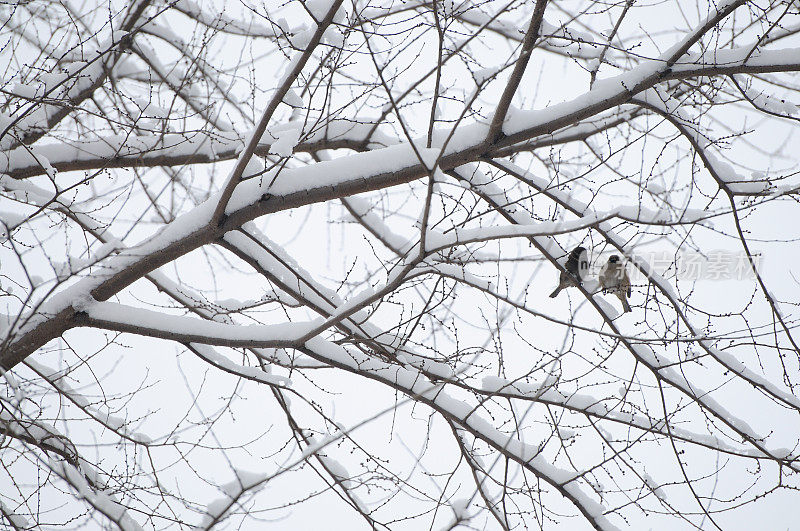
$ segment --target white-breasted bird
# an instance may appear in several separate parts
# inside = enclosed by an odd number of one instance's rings
[[[589,268],[588,255],[584,247],[578,246],[571,251],[564,266],[565,270],[560,273],[558,286],[550,295],[551,298],[555,298],[559,294],[562,289],[572,286],[576,286],[582,282]]]
[[[625,266],[620,260],[619,255],[611,255],[608,260],[601,270],[599,277],[600,283],[605,293],[612,293],[618,297],[622,304],[624,312],[630,312],[631,308],[628,302],[627,297],[631,295],[631,283]]]

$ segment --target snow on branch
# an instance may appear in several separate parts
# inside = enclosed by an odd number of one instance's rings
[[[0,524],[28,528],[90,521],[120,529],[253,527],[267,518],[295,528],[332,522],[375,529],[544,526],[732,528],[745,515],[787,527],[793,523],[783,493],[798,490],[797,278],[798,118],[800,13],[784,1],[756,6],[743,0],[703,1],[687,12],[674,4],[438,0],[367,4],[332,0],[297,0],[281,3],[138,2],[117,6],[89,2],[1,4],[5,82],[0,87],[0,377],[0,431],[5,475],[0,476]],[[583,247],[587,269],[576,275],[568,258]]]
[[[220,323],[188,317],[164,314],[165,313],[109,302],[95,302],[83,302],[76,309],[83,317],[77,317],[85,326],[89,326],[124,332],[132,332],[148,336],[174,340],[183,342],[235,347],[279,348],[290,347],[296,344],[299,339],[318,326],[320,322],[292,323],[284,323],[272,325],[241,325]]]

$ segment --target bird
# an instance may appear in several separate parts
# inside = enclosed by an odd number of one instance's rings
[[[620,260],[619,255],[611,255],[605,265],[601,270],[599,277],[600,283],[605,293],[612,293],[618,297],[622,304],[624,313],[630,312],[631,308],[627,299],[631,294],[631,283],[624,264]]]
[[[578,246],[570,252],[564,266],[565,270],[560,273],[559,282],[558,287],[550,294],[550,298],[554,298],[559,294],[562,289],[572,286],[576,286],[581,283],[589,266],[587,253],[585,247]]]

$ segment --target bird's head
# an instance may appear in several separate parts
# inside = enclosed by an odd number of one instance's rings
[[[614,264],[619,262],[620,261],[620,257],[617,255],[611,255],[609,258],[608,262]]]

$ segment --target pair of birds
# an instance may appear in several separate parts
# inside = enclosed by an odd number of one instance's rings
[[[624,312],[630,312],[631,308],[627,300],[631,293],[631,283],[625,267],[618,255],[612,255],[600,271],[599,281],[605,293],[612,293],[618,297],[622,304]],[[549,295],[554,299],[562,289],[582,283],[589,267],[588,254],[584,247],[579,246],[571,251],[564,266],[565,270],[560,274],[558,287]]]

